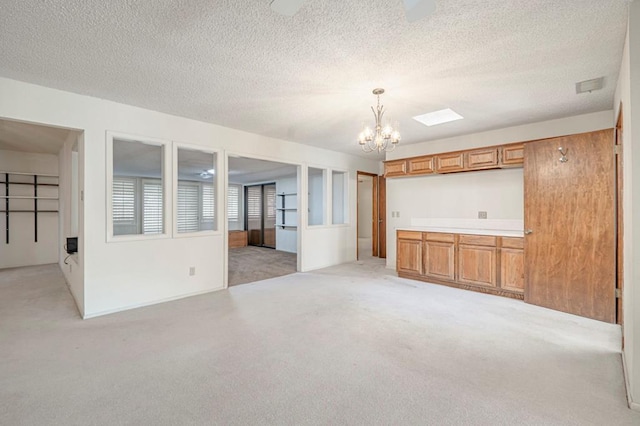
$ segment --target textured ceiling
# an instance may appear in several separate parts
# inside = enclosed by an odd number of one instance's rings
[[[67,129],[6,120],[0,120],[0,150],[16,151],[38,153],[58,154],[68,137],[75,131]]]
[[[355,138],[363,122],[372,122],[370,107],[376,101],[370,90],[378,86],[387,89],[382,101],[390,118],[399,121],[405,144],[590,112],[611,109],[626,29],[627,3],[622,0],[440,0],[434,15],[411,24],[406,21],[401,0],[308,0],[294,17],[283,17],[270,10],[269,1],[193,0],[188,2],[171,0],[105,1],[3,0],[0,6],[0,76],[21,80],[179,115],[265,135],[351,153],[359,153]],[[410,117],[450,106],[466,119],[430,128],[413,121]],[[575,82],[605,76],[605,89],[589,94],[575,95]]]

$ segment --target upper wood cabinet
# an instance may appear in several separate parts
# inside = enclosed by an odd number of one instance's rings
[[[466,167],[473,170],[489,168],[496,168],[498,165],[498,148],[494,147],[492,148],[482,149],[470,151],[466,152]]]
[[[408,175],[416,175],[429,174],[434,173],[434,160],[433,156],[424,156],[420,157],[410,158],[407,160],[408,168]]]
[[[386,161],[384,162],[385,168],[385,177],[396,177],[426,175],[436,173],[449,173],[515,167],[522,167],[524,160],[524,149],[525,143],[514,143],[514,144],[494,146],[460,151],[443,153]]]
[[[407,160],[403,158],[402,160],[385,161],[384,166],[384,177],[390,177],[405,176],[407,173]]]
[[[401,159],[397,160],[388,161],[384,163],[385,170],[384,177],[392,177],[405,176],[407,172],[407,159]]]
[[[524,143],[520,144],[509,145],[502,147],[502,153],[501,164],[506,165],[518,165],[523,164],[524,160]]]
[[[423,270],[422,265],[422,233],[409,231],[397,231],[397,248],[396,267],[398,272],[402,272],[416,274],[422,274]]]
[[[463,171],[465,169],[464,164],[464,152],[455,152],[451,153],[439,154],[435,156],[435,161],[436,165],[435,169],[437,173],[447,173]]]

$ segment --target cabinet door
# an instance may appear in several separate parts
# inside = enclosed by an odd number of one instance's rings
[[[501,287],[508,290],[516,291],[522,293],[524,292],[524,257],[522,249],[503,248],[501,250]]]
[[[459,256],[458,279],[461,282],[496,287],[496,272],[497,258],[496,254],[497,250],[495,247],[466,245],[459,244]]]
[[[434,162],[432,156],[427,156],[423,157],[411,158],[408,161],[408,175],[415,175],[430,174],[434,172]]]
[[[450,153],[438,155],[435,157],[436,161],[436,173],[448,173],[453,172],[460,171],[464,170],[464,152],[458,152],[456,153]]]
[[[407,161],[404,159],[398,160],[388,161],[384,163],[385,171],[384,177],[391,177],[406,176],[406,170]]]
[[[506,146],[502,148],[502,158],[501,163],[504,165],[518,165],[523,164],[524,160],[524,144],[518,144]]]
[[[424,241],[424,274],[436,278],[450,280],[455,280],[455,243],[451,242],[433,241]]]
[[[466,165],[468,169],[479,169],[496,168],[498,165],[498,148],[491,148],[489,149],[482,149],[471,151],[466,153]]]
[[[413,240],[401,239],[397,239],[397,271],[416,274],[422,274],[422,244],[420,240],[411,239]]]

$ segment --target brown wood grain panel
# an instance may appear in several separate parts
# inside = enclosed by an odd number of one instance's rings
[[[495,247],[497,244],[497,236],[474,235],[462,234],[459,237],[459,243],[462,244],[474,245],[491,246]]]
[[[378,229],[378,237],[379,245],[378,243],[379,250],[378,254],[380,258],[387,258],[386,230],[386,178],[383,176],[379,176],[378,181]]]
[[[496,255],[497,251],[496,247],[478,246],[460,244],[458,248],[458,281],[495,287],[497,283],[497,277],[496,270],[497,260]]]
[[[498,163],[498,148],[492,147],[494,148],[487,148],[476,150],[466,152],[466,167],[469,169],[478,169],[493,168],[497,167]]]
[[[406,159],[387,161],[384,164],[385,173],[384,174],[385,177],[392,177],[405,176],[407,169],[407,162]]]
[[[398,272],[407,272],[411,273],[422,274],[423,270],[422,265],[422,241],[412,239],[410,240],[398,238],[397,243],[397,251],[396,268]]]
[[[523,249],[503,248],[501,250],[500,266],[501,270],[500,279],[501,287],[505,289],[521,292],[524,292],[524,253]]]
[[[426,233],[423,233],[424,239],[426,241],[431,241],[450,242],[454,242],[455,238],[455,235],[450,233],[449,233],[424,232]]]
[[[450,153],[440,154],[435,156],[436,168],[436,173],[447,173],[459,171],[464,171],[464,152],[454,152]]]
[[[416,240],[421,241],[422,239],[422,232],[416,231],[410,231],[398,230],[397,233],[397,238],[399,239],[412,240]]]
[[[608,322],[615,322],[615,240],[613,130],[606,130],[539,141],[525,144],[524,164],[525,228],[532,232],[525,236],[524,258],[525,262],[525,302]],[[558,148],[562,146],[567,154],[568,162],[560,162]]]
[[[519,144],[509,145],[502,147],[502,153],[501,164],[506,165],[519,165],[523,164],[524,160],[524,143]]]
[[[524,238],[514,237],[502,237],[501,239],[502,243],[502,247],[509,248],[519,249],[523,249],[524,247]]]
[[[434,160],[432,156],[425,156],[421,157],[416,157],[407,159],[408,169],[408,175],[417,175],[430,174],[434,172]]]
[[[228,248],[236,248],[243,247],[247,246],[248,242],[248,235],[247,231],[235,230],[237,231],[229,231],[228,240]]]
[[[424,244],[424,274],[430,276],[434,276],[445,279],[454,280],[455,276],[455,244],[451,242],[425,241]]]

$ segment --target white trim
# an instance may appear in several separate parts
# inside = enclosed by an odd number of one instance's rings
[[[203,290],[170,297],[166,298],[158,299],[151,301],[129,305],[122,307],[86,314],[81,317],[84,319],[88,319],[124,311],[153,305],[177,300],[181,299],[219,291],[225,289],[224,285],[223,287],[218,288]]]
[[[142,241],[154,239],[166,239],[171,237],[172,232],[172,211],[169,206],[173,202],[170,182],[166,177],[171,175],[171,160],[172,155],[168,155],[167,150],[171,145],[171,141],[162,139],[142,136],[139,137],[128,134],[106,130],[106,177],[105,182],[106,186],[105,190],[106,198],[106,243],[129,241]],[[113,207],[112,203],[113,191],[113,143],[114,139],[140,143],[162,147],[162,176],[164,204],[163,205],[163,234],[147,234],[113,235]]]
[[[626,358],[626,353],[623,349],[621,353],[622,364],[623,368],[623,375],[625,384],[625,388],[628,406],[632,410],[640,412],[640,403],[634,402],[631,393],[631,388],[629,378],[627,365]]]
[[[173,224],[172,233],[172,238],[185,238],[221,235],[223,232],[221,225],[221,217],[224,213],[225,208],[219,207],[222,201],[226,204],[226,200],[221,201],[220,190],[222,186],[221,181],[225,178],[221,178],[221,164],[220,157],[223,155],[221,150],[201,145],[177,141],[172,141],[172,171],[171,178],[173,199],[172,204],[172,209],[173,215],[172,220]],[[197,151],[214,155],[214,161],[212,165],[216,172],[214,183],[215,211],[214,212],[214,230],[207,230],[185,233],[179,233],[177,228],[178,212],[177,200],[178,182],[178,148],[183,148],[187,150]]]

